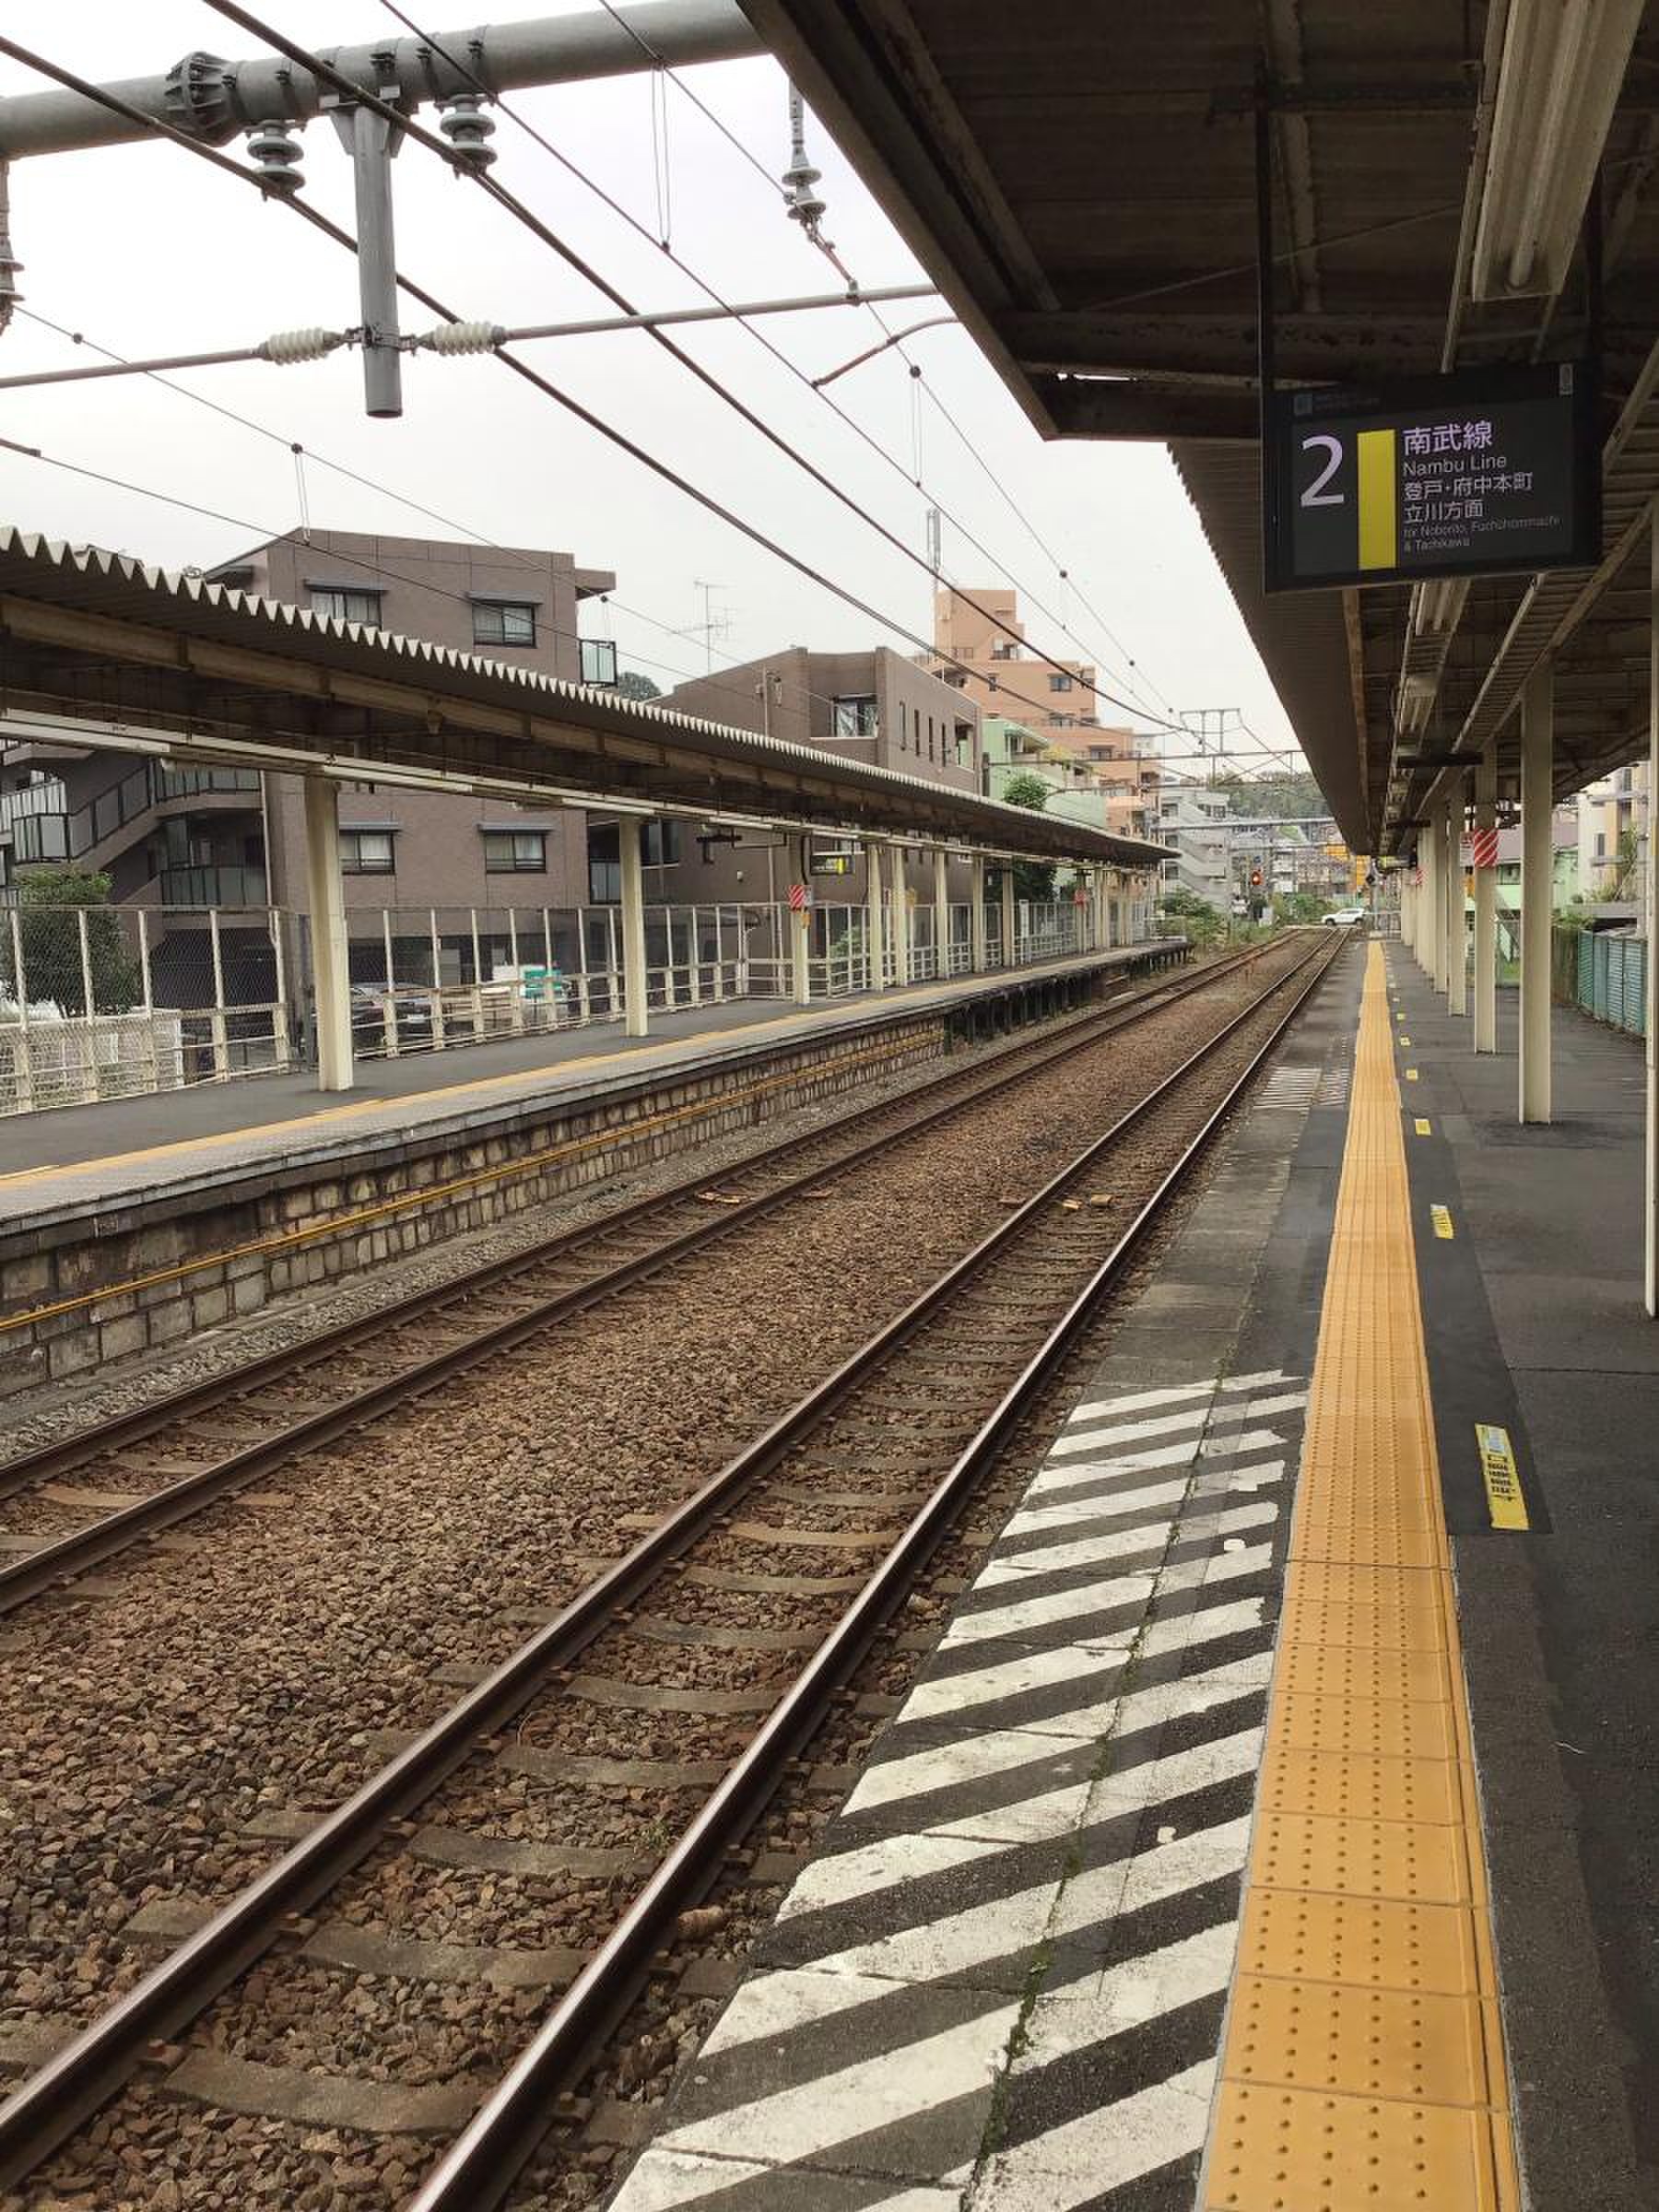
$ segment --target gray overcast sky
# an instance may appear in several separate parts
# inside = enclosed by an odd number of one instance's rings
[[[3,434],[58,457],[191,500],[235,519],[218,523],[0,451],[4,513],[24,528],[112,547],[169,567],[213,564],[300,520],[292,440],[498,542],[560,547],[618,574],[618,600],[677,631],[701,620],[703,579],[731,625],[715,650],[739,659],[793,642],[843,649],[871,641],[871,622],[747,541],[489,359],[409,360],[402,421],[367,420],[355,353],[300,368],[236,365],[180,380],[281,433],[267,441],[144,380],[3,394]],[[1002,572],[1073,625],[1075,642],[1027,604],[1030,634],[1048,649],[1096,658],[1105,685],[1161,709],[1234,707],[1271,747],[1292,747],[1288,725],[1161,447],[1042,442],[962,331],[944,327],[913,341],[927,380],[1137,665],[1104,636],[930,402],[920,405],[923,482],[996,556]],[[126,355],[147,356],[252,344],[276,329],[356,322],[355,265],[344,251],[173,146],[156,143],[18,162],[12,171],[13,239],[27,307]],[[642,334],[538,343],[524,353],[576,398],[898,621],[927,634],[930,580],[771,449]],[[511,324],[604,314],[608,305],[524,229],[420,146],[406,145],[395,165],[399,267],[465,314]],[[838,280],[744,157],[671,85],[664,136],[672,247],[729,300],[834,290]],[[892,470],[740,328],[692,327],[679,340],[918,552],[929,499],[912,484],[912,380],[891,353],[838,382],[839,403],[905,465]],[[241,55],[251,43],[213,10],[179,0],[59,0],[21,31],[51,57],[98,81],[164,70],[190,50]],[[701,305],[704,295],[509,120],[498,116],[496,175],[640,306]],[[651,84],[646,76],[517,95],[516,105],[581,169],[655,231],[658,219]],[[825,174],[826,231],[863,285],[905,282],[920,272],[820,125],[810,124],[809,149]],[[786,85],[776,65],[760,59],[687,71],[687,80],[772,175],[787,162]],[[316,526],[441,534],[395,500],[348,482],[312,459],[305,471]],[[312,46],[400,33],[380,0],[268,0],[269,19]],[[880,337],[867,313],[838,310],[764,325],[794,363],[818,375]],[[610,619],[624,656],[667,686],[705,665],[701,636],[674,637],[618,607],[587,610],[595,635]],[[331,129],[313,124],[303,135],[307,196],[351,229],[349,169]],[[67,365],[72,346],[19,314],[0,347],[9,371]],[[945,572],[967,587],[999,580],[990,563],[946,524]],[[39,89],[41,79],[0,62],[0,92]],[[509,0],[495,18],[582,9]],[[884,311],[900,326],[929,312],[924,301]],[[1240,760],[1270,762],[1243,738]],[[406,301],[406,329],[428,319]]]

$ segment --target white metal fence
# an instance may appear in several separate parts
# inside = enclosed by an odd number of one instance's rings
[[[307,917],[269,908],[51,907],[20,903],[0,911],[0,1114],[162,1090],[304,1065],[315,1024]],[[615,906],[573,909],[352,909],[347,916],[354,1054],[362,1058],[391,1057],[622,1019],[621,921]],[[727,904],[646,909],[647,1001],[653,1012],[792,994],[794,919],[783,905]],[[816,905],[806,916],[809,989],[814,999],[851,996],[872,987],[867,908],[853,905]],[[902,954],[889,923],[884,947],[884,981],[919,982],[968,973],[971,966],[971,912],[964,902],[949,905],[942,944],[930,900],[907,910]],[[1090,948],[1094,910],[1063,900],[1018,904],[1014,962],[1003,960],[1000,901],[988,902],[984,916],[988,966],[1025,965]]]

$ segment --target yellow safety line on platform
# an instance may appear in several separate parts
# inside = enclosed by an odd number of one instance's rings
[[[371,1097],[270,1123],[238,1127],[77,1162],[20,1170],[0,1179],[6,1185],[64,1173],[78,1174],[239,1143],[252,1138],[289,1134],[347,1118],[492,1091],[507,1096],[556,1077],[612,1063],[645,1067],[685,1047],[716,1047],[724,1041],[743,1041],[818,1020],[830,1008],[821,1004],[750,1022],[693,1032],[656,1042],[540,1062],[533,1068],[479,1077],[391,1097]],[[939,1010],[1002,976],[1009,982],[1046,982],[1079,970],[1080,959],[902,986],[884,994],[863,994],[836,1010],[881,1013],[904,1011],[906,999],[917,990],[932,991]],[[930,1007],[916,1005],[908,1009],[924,1015]]]
[[[1206,2163],[1205,2212],[1516,2212],[1519,2199],[1488,1914],[1488,1896],[1415,1261],[1400,1098],[1390,1048],[1382,949],[1369,953],[1347,1145],[1311,1395],[1241,1930]]]

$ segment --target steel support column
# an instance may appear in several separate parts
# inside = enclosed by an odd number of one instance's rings
[[[1017,915],[1013,864],[1006,859],[1001,865],[1002,966],[1011,970],[1017,963]]]
[[[622,960],[625,1033],[633,1038],[648,1034],[648,991],[641,821],[624,817],[619,823],[618,843],[620,868]]]
[[[1497,871],[1495,861],[1490,866],[1475,866],[1474,1048],[1477,1053],[1491,1053],[1497,1051]],[[1496,833],[1497,771],[1495,740],[1488,742],[1475,774],[1476,833]]]
[[[1447,982],[1448,1011],[1453,1017],[1465,1018],[1468,1010],[1468,932],[1465,883],[1463,857],[1466,800],[1466,778],[1460,774],[1454,785],[1454,794],[1447,811]]]
[[[949,971],[949,956],[950,915],[948,891],[947,858],[944,849],[938,849],[934,855],[934,925],[935,969],[935,979],[942,982],[947,978]]]
[[[911,918],[904,849],[903,845],[896,842],[890,849],[892,865],[889,896],[895,984],[901,988],[911,982]]]
[[[886,956],[887,937],[883,891],[883,867],[882,846],[872,839],[864,844],[866,873],[866,943],[869,989],[879,992],[887,987]]]
[[[1546,661],[1528,679],[1522,696],[1522,849],[1520,944],[1521,952],[1519,1076],[1519,1118],[1523,1124],[1548,1124],[1551,1119],[1551,933],[1553,915],[1553,664]]]
[[[1424,869],[1424,894],[1427,931],[1421,955],[1425,974],[1437,991],[1444,985],[1444,898],[1442,882],[1443,838],[1441,808],[1431,809],[1423,836],[1421,853]]]
[[[353,1063],[347,944],[339,848],[337,784],[323,778],[306,777],[303,782],[312,973],[319,1088],[341,1092],[352,1087]]]
[[[1646,1107],[1644,1142],[1644,1307],[1650,1317],[1659,1318],[1659,514],[1650,510],[1650,734],[1647,843],[1646,856],[1645,1038]]]
[[[982,974],[988,971],[988,937],[985,911],[985,864],[982,856],[976,853],[971,861],[970,907],[971,925],[971,964],[973,974]]]
[[[810,947],[811,916],[809,906],[797,913],[790,912],[792,1001],[798,1006],[810,1005]],[[809,869],[810,837],[794,840],[794,855],[797,872],[795,877],[810,893],[811,880]]]

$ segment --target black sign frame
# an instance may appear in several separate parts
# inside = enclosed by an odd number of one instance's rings
[[[1266,413],[1265,588],[1274,594],[1417,582],[1446,577],[1537,573],[1555,569],[1593,569],[1602,558],[1600,381],[1594,359],[1563,363],[1496,365],[1486,370],[1389,381],[1367,386],[1272,390]],[[1370,417],[1381,424],[1404,415],[1468,417],[1510,404],[1544,402],[1560,407],[1569,417],[1568,459],[1569,540],[1560,551],[1542,558],[1536,550],[1502,560],[1490,553],[1321,571],[1317,575],[1297,574],[1294,559],[1298,506],[1295,473],[1303,441],[1324,422],[1363,427]],[[1571,372],[1571,392],[1560,392],[1563,370]]]

